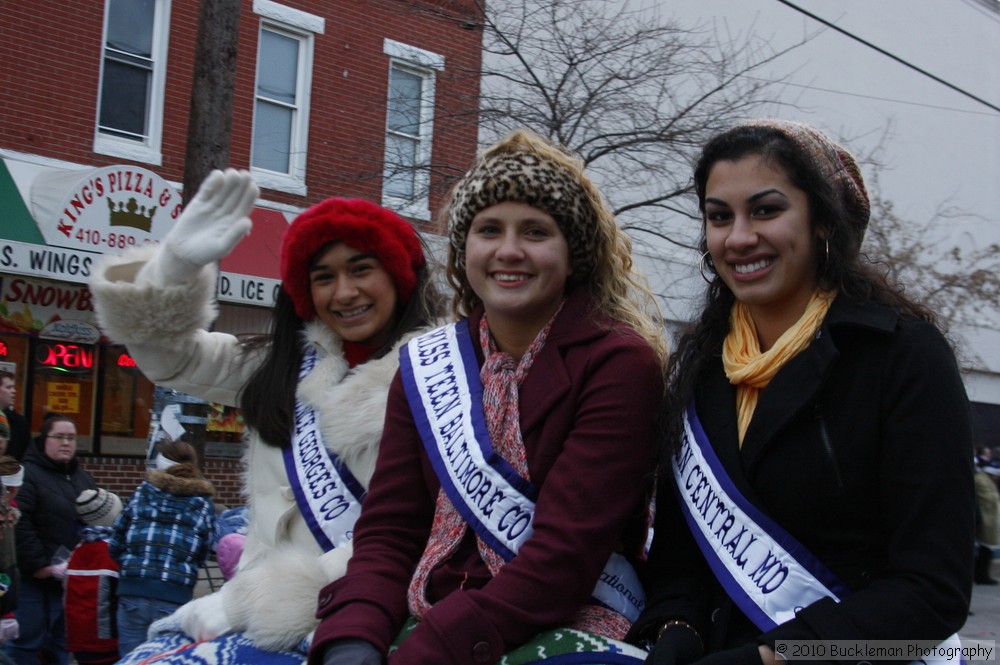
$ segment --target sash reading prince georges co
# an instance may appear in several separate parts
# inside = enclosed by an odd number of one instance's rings
[[[685,417],[683,439],[672,459],[675,483],[683,514],[691,532],[711,569],[730,597],[757,627],[764,632],[794,618],[796,611],[828,596],[838,601],[850,594],[850,590],[796,539],[744,497],[735,486],[718,459],[698,419],[693,401],[689,406]],[[960,647],[957,634],[940,645]],[[914,662],[937,663],[950,661],[926,660]]]
[[[315,411],[300,400],[295,401],[295,425],[291,443],[283,452],[286,471],[300,509],[306,522],[317,541],[325,552],[346,544],[352,540],[354,525],[359,515],[365,491],[343,463],[325,446],[318,428],[318,421]],[[308,347],[304,355],[299,374],[300,382],[318,363],[315,349]]]
[[[538,490],[531,482],[523,478],[492,448],[482,407],[482,388],[476,356],[467,321],[461,321],[410,340],[401,354],[400,369],[409,404],[426,450],[444,490],[456,508],[476,534],[506,561],[510,561],[533,533],[533,518]],[[644,607],[644,596],[635,572],[624,557],[614,553],[601,575],[593,596],[598,602],[634,622]]]

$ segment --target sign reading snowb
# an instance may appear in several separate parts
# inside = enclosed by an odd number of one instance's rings
[[[32,184],[31,202],[35,218],[48,245],[104,253],[119,254],[129,247],[160,241],[173,225],[182,208],[181,196],[170,183],[149,170],[126,165],[117,165],[97,169],[40,174]]]

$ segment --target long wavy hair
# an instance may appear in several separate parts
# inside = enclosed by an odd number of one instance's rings
[[[306,323],[297,315],[292,299],[283,289],[279,289],[271,315],[269,333],[247,336],[241,340],[244,350],[250,354],[264,354],[264,360],[242,390],[239,404],[247,424],[254,429],[265,443],[281,448],[290,445],[300,364],[303,358],[303,331]],[[443,301],[436,288],[428,265],[417,272],[417,287],[407,303],[397,303],[395,323],[388,340],[371,358],[380,358],[388,354],[406,333],[432,324],[443,308]],[[314,253],[313,258],[321,255],[332,245],[325,245]],[[425,256],[430,256],[425,245]]]
[[[707,180],[714,165],[720,161],[736,161],[748,156],[758,156],[773,168],[781,168],[793,185],[806,193],[813,236],[817,289],[832,290],[857,301],[885,304],[900,314],[937,324],[933,311],[908,298],[890,277],[885,266],[873,263],[860,251],[864,226],[848,222],[850,203],[830,178],[791,140],[778,129],[752,125],[739,125],[718,135],[706,144],[694,169],[694,186],[703,218],[699,252],[707,253],[704,219]],[[668,366],[668,382],[663,421],[664,461],[680,439],[684,410],[694,394],[696,384],[708,360],[721,353],[721,345],[730,330],[730,313],[736,297],[718,275],[714,274],[707,289],[700,317],[680,338]]]
[[[665,365],[667,354],[667,347],[662,325],[662,315],[645,278],[633,263],[631,239],[619,228],[615,217],[597,188],[585,173],[583,161],[577,156],[551,143],[530,130],[517,130],[486,150],[482,156],[487,156],[492,152],[527,151],[566,170],[580,183],[595,211],[597,227],[594,271],[576,282],[577,288],[587,288],[596,309],[611,319],[622,323],[635,330],[650,346]],[[464,268],[453,246],[449,245],[446,267],[447,278],[454,290],[451,313],[458,318],[465,317],[482,301],[469,284]],[[440,213],[440,226],[446,230],[454,195]]]

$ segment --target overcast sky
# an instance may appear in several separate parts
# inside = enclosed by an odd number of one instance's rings
[[[780,59],[773,69],[778,73],[793,72],[783,97],[796,97],[800,110],[780,109],[778,115],[812,122],[849,143],[858,153],[876,145],[891,122],[892,132],[885,144],[884,158],[890,168],[882,175],[882,186],[902,215],[924,220],[940,202],[949,200],[956,206],[988,220],[994,238],[1000,238],[1000,113],[878,52],[776,0],[659,0],[660,10],[684,20],[701,19],[713,21],[720,30],[754,33],[778,48],[820,31],[807,45]],[[793,4],[1000,108],[1000,2],[990,0],[997,9],[988,9],[986,0],[793,0]]]

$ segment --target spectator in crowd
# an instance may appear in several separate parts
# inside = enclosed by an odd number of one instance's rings
[[[1000,548],[1000,494],[995,477],[988,472],[990,459],[984,456],[977,459],[975,483],[977,515],[976,530],[976,552],[974,574],[974,583],[984,585],[995,585],[999,583],[991,574],[991,567],[994,557],[994,549]]]
[[[11,456],[0,456],[0,528],[0,644],[17,636],[17,622],[14,613],[17,603],[17,593],[20,576],[17,567],[16,557],[15,526],[20,515],[15,498],[18,490],[23,482],[24,471],[22,465]]]
[[[122,503],[118,496],[102,488],[85,490],[77,497],[76,506],[80,520],[84,525],[81,532],[81,540],[71,554],[66,570],[65,591],[67,646],[79,665],[111,665],[119,660],[116,613],[117,607],[118,564],[110,556],[108,542],[113,532],[112,526],[122,510]]]
[[[0,370],[0,411],[8,422],[9,432],[7,436],[6,453],[21,461],[31,442],[30,428],[25,417],[13,409],[13,405],[16,397],[15,375],[7,370]]]
[[[14,531],[20,580],[15,614],[19,627],[19,636],[5,645],[5,651],[17,665],[37,665],[40,653],[47,651],[62,665],[68,664],[62,579],[65,571],[65,560],[79,541],[80,531],[75,500],[83,490],[96,488],[93,479],[79,464],[77,457],[77,432],[75,422],[65,414],[49,413],[43,419],[40,436],[24,455],[24,479],[17,495],[17,504],[21,514]]]
[[[146,480],[139,486],[115,522],[109,546],[111,557],[120,564],[118,590],[119,598],[117,616],[120,655],[125,656],[146,639],[149,626],[156,620],[171,614],[179,607],[192,599],[199,572],[208,557],[215,527],[215,513],[212,497],[215,488],[201,474],[195,449],[185,441],[160,442],[154,469],[148,471]]]

